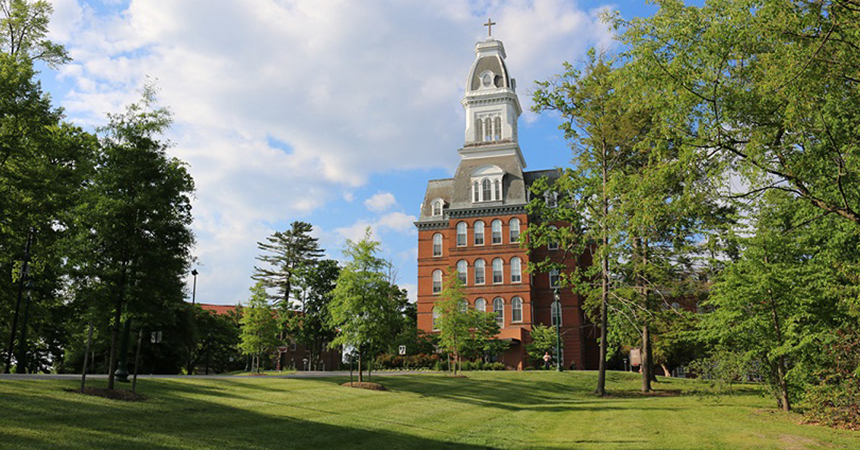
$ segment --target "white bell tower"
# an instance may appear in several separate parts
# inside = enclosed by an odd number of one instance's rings
[[[467,159],[513,154],[518,157],[521,167],[525,167],[525,163],[518,145],[517,134],[517,123],[522,110],[516,94],[516,82],[510,76],[505,63],[506,54],[502,42],[494,39],[490,36],[486,40],[478,42],[475,49],[476,58],[471,67],[466,83],[465,95],[462,101],[466,114],[465,143],[460,152],[462,158]],[[487,26],[491,27],[495,23],[488,21]]]

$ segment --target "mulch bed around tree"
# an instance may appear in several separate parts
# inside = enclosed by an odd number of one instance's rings
[[[111,390],[104,388],[100,388],[86,387],[83,395],[97,396],[114,400],[131,401],[142,401],[146,400],[146,397],[140,394],[134,393],[129,390],[125,390],[117,389]],[[80,393],[80,389],[63,389],[68,392]]]
[[[379,384],[371,382],[345,382],[341,386],[357,388],[370,390],[383,391],[388,391],[385,387]]]
[[[675,397],[683,395],[681,390],[653,390],[653,391],[646,393],[640,391],[632,392],[608,392],[606,397],[627,398],[652,397]]]

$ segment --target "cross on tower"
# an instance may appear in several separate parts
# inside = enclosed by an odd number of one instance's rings
[[[489,27],[488,28],[488,37],[490,37],[492,36],[491,31],[492,26],[497,24],[494,22],[492,22],[490,18],[488,18],[488,22],[482,25]]]

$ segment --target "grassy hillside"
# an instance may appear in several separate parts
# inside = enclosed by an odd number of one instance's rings
[[[860,448],[860,433],[799,424],[800,416],[780,413],[754,386],[744,386],[718,399],[700,397],[691,393],[702,386],[694,380],[661,379],[656,385],[660,395],[644,397],[636,393],[639,380],[634,374],[610,373],[608,387],[613,397],[602,399],[593,396],[596,374],[592,372],[470,372],[467,379],[454,379],[436,373],[373,378],[390,389],[389,393],[339,387],[343,379],[280,379],[261,377],[162,379],[140,379],[139,391],[150,398],[142,402],[124,402],[66,392],[77,383],[61,381],[0,381],[0,448],[81,448],[104,447],[127,448],[341,448],[630,448]]]

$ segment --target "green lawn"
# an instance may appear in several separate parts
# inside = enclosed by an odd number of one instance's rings
[[[283,379],[263,377],[154,379],[139,380],[139,391],[150,398],[143,402],[115,401],[63,391],[77,383],[62,381],[0,381],[0,448],[81,448],[102,447],[125,448],[359,448],[633,448],[860,448],[860,433],[799,424],[800,416],[775,411],[771,399],[760,396],[756,388],[747,386],[717,400],[688,395],[643,397],[635,393],[640,379],[633,374],[610,373],[608,387],[614,396],[603,400],[592,395],[596,374],[592,372],[468,372],[468,379],[454,379],[435,373],[373,378],[390,389],[389,393],[339,387],[343,379]],[[656,389],[691,391],[702,385],[692,380],[662,379]]]

